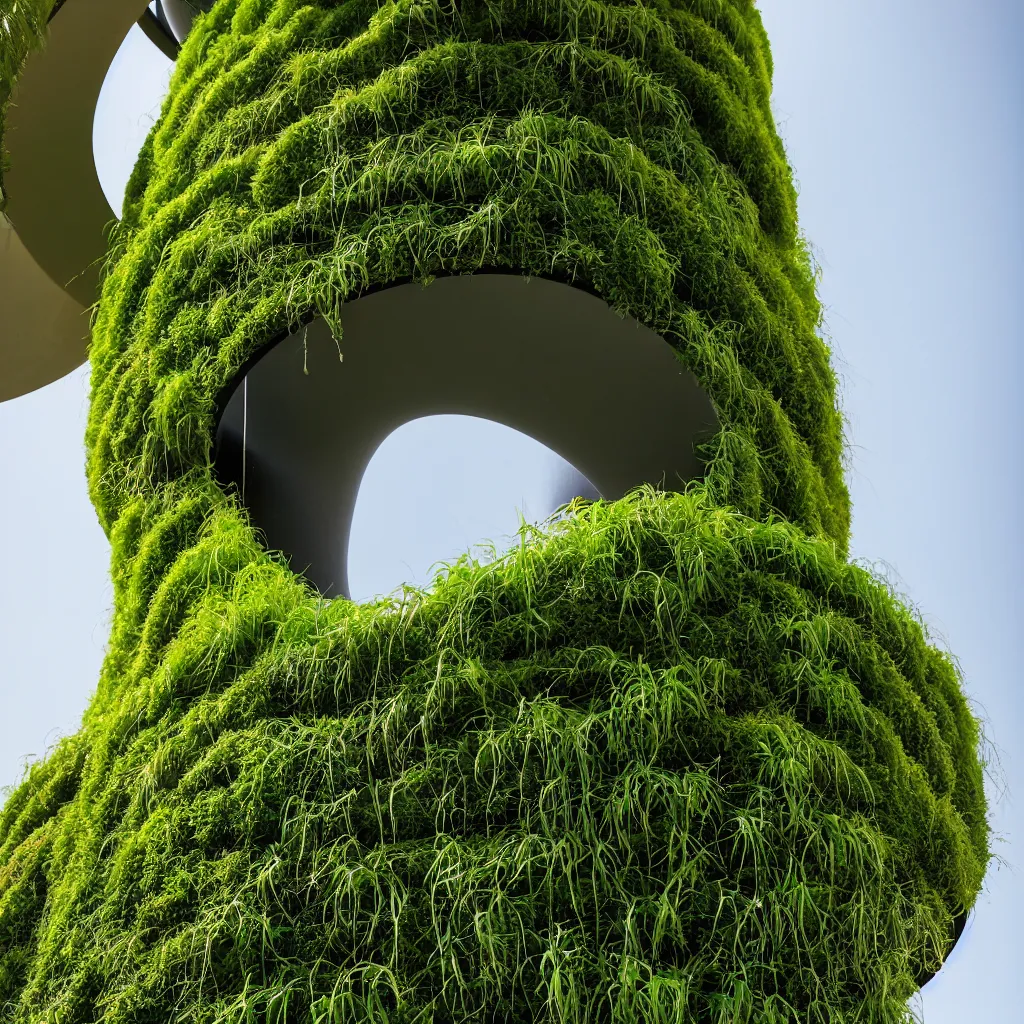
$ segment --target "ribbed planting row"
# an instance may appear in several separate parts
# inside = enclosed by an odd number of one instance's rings
[[[95,322],[89,472],[93,498],[113,546],[114,624],[101,681],[79,732],[34,769],[0,814],[0,1021],[81,1024],[274,1021],[773,1022],[902,1023],[916,979],[947,952],[953,917],[974,903],[988,854],[977,730],[955,670],[886,588],[844,560],[848,527],[839,420],[808,257],[796,234],[792,183],[768,107],[771,61],[757,13],[748,1],[517,3],[221,0],[185,44],[167,104],[133,174]],[[458,565],[426,595],[368,606],[323,601],[262,545],[237,497],[219,488],[209,467],[217,408],[241,367],[275,336],[319,314],[344,327],[344,301],[392,282],[497,268],[576,282],[664,335],[714,400],[721,422],[705,480],[682,494],[642,493],[585,508],[492,566]]]
[[[805,528],[847,543],[848,499],[842,478],[840,421],[826,349],[815,333],[819,312],[805,250],[796,238],[793,185],[767,106],[767,48],[750,4],[526,3],[311,3],[225,0],[200,24],[181,56],[169,101],[132,180],[94,335],[94,394],[91,427],[93,497],[108,528],[125,501],[207,458],[218,401],[244,361],[276,335],[320,313],[344,320],[343,302],[367,290],[406,280],[492,267],[555,277],[590,289],[666,337],[712,396],[725,427],[713,444],[708,482],[720,499],[759,518],[774,508]]]
[[[902,1021],[915,978],[947,949],[952,916],[974,899],[988,853],[976,729],[951,666],[882,586],[786,524],[763,525],[710,507],[698,491],[671,497],[649,493],[586,509],[557,532],[525,538],[523,548],[490,567],[457,566],[430,596],[368,609],[342,602],[312,607],[283,567],[268,563],[209,577],[211,538],[245,530],[224,503],[161,576],[197,596],[176,636],[153,640],[88,716],[89,753],[78,792],[68,803],[12,801],[0,834],[8,876],[0,913],[9,1019],[122,1022],[279,1020],[672,1021],[712,1019]],[[146,636],[165,610],[145,595],[152,547],[121,577],[115,637]],[[153,508],[140,513],[146,548],[175,524]],[[77,740],[49,762],[54,787],[70,771]],[[49,885],[48,914],[35,895]]]

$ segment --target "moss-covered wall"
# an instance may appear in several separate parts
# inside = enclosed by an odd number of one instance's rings
[[[186,41],[167,102],[132,176],[94,324],[88,479],[113,551],[114,623],[103,674],[80,731],[34,768],[0,815],[0,1020],[77,1022],[350,1021],[896,1022],[907,1019],[906,999],[948,950],[954,916],[973,905],[989,855],[977,731],[954,666],[883,584],[846,562],[849,516],[839,415],[808,255],[797,233],[793,183],[769,110],[771,57],[757,11],[748,0],[505,2],[221,0]],[[216,484],[210,465],[216,412],[240,367],[278,334],[324,314],[343,333],[344,300],[392,283],[484,269],[510,270],[578,283],[665,336],[713,398],[722,423],[705,478],[678,495],[642,490],[614,504],[595,503],[489,566],[462,563],[426,594],[365,606],[323,600],[260,543],[237,496]]]
[[[216,401],[254,347],[369,287],[485,267],[577,280],[668,338],[708,390],[728,427],[719,438],[709,481],[717,499],[760,518],[770,507],[846,549],[849,513],[841,466],[841,426],[826,349],[815,333],[819,310],[806,251],[797,238],[792,180],[770,116],[767,46],[753,6],[717,2],[708,4],[513,3],[499,4],[221,4],[180,57],[171,100],[136,169],[97,331],[92,426],[94,500],[108,529],[141,480],[188,470],[206,459]],[[126,414],[150,406],[154,430],[126,429]]]

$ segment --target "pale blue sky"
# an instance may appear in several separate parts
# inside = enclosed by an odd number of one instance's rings
[[[166,93],[173,65],[147,38],[138,26],[133,26],[111,65],[101,92],[94,123],[94,150],[97,172],[107,200],[118,217],[121,213],[123,193],[142,143],[159,114],[161,103]]]
[[[1006,796],[992,783],[993,822],[1005,841],[995,847],[1010,866],[993,865],[976,913],[954,955],[918,1001],[927,1024],[1009,1024],[1020,1017],[1024,903],[1020,795],[1024,790],[1024,709],[1019,681],[1022,546],[1017,525],[1022,431],[1020,334],[1016,298],[1022,271],[1020,110],[1024,77],[1017,51],[1024,11],[1009,0],[981,0],[971,5],[944,0],[761,0],[775,60],[774,110],[799,184],[801,226],[824,270],[820,289],[849,423],[854,558],[886,562],[895,585],[920,609],[937,642],[957,655],[978,712],[986,718]],[[86,495],[82,447],[87,395],[87,372],[79,370],[48,388],[0,406],[0,531],[8,545],[0,582],[0,647],[5,651],[3,715],[0,719],[0,785],[16,781],[26,756],[39,756],[58,736],[73,731],[95,684],[109,625],[108,549]],[[531,444],[452,432],[452,423],[423,427],[449,435],[450,482],[420,499],[417,543],[382,563],[364,557],[378,546],[368,531],[361,542],[365,587],[413,569],[420,575],[453,537],[425,529],[426,509],[450,519],[459,507],[444,507],[445,493],[454,493],[475,518],[461,526],[481,539],[507,529],[509,493],[474,494],[473,464],[481,458],[505,460],[524,500],[537,491],[542,461]],[[147,44],[117,60],[122,85],[97,137],[123,181],[158,101],[168,62]],[[360,498],[365,531],[389,509],[385,481],[407,478],[439,444],[410,429],[389,444],[391,462],[379,464],[378,492]]]

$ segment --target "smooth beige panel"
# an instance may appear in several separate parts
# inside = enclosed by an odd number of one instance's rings
[[[145,0],[68,0],[50,23],[46,47],[28,58],[7,113],[6,144],[12,167],[4,177],[8,201],[0,259],[0,401],[24,394],[64,376],[86,359],[87,317],[81,312],[97,299],[100,266],[107,250],[104,228],[115,219],[100,187],[93,156],[92,140],[95,109],[106,73],[127,33],[148,6]]]
[[[0,402],[23,395],[65,375],[84,361],[90,320],[86,310],[53,282],[37,265],[4,215],[0,215]]]

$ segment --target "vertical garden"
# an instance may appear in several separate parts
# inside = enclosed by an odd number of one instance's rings
[[[894,1024],[911,1020],[906,1002],[941,962],[979,891],[989,855],[978,731],[957,668],[886,585],[847,560],[849,524],[841,416],[789,167],[772,119],[770,49],[753,0],[219,0],[186,38],[162,113],[140,154],[110,246],[92,323],[88,475],[94,506],[112,545],[113,624],[102,675],[80,729],[31,769],[0,811],[0,1023],[23,1024],[313,1022],[631,1024]],[[366,605],[322,598],[252,526],[241,496],[213,473],[216,420],[241,370],[275,338],[324,316],[344,341],[344,303],[396,284],[491,271],[547,278],[590,291],[662,336],[712,399],[722,427],[704,449],[706,473],[679,492],[640,488],[619,501],[587,503],[487,566],[463,560],[422,591]],[[0,0],[0,100],[6,101],[29,47],[43,45],[53,0]]]

